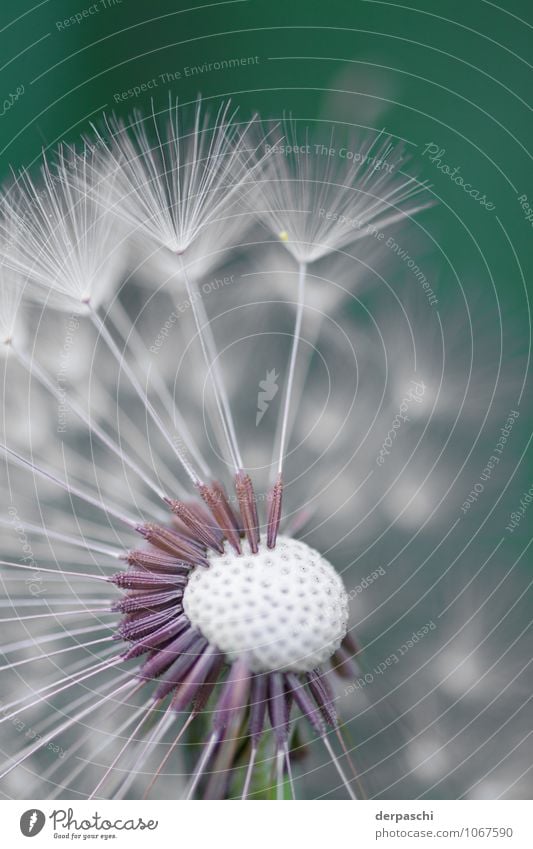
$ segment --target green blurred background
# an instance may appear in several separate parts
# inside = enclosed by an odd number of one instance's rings
[[[134,108],[149,109],[151,96],[163,106],[170,91],[185,103],[201,92],[205,99],[231,95],[246,114],[257,109],[269,117],[288,111],[302,118],[322,117],[385,129],[407,140],[422,173],[443,203],[431,221],[442,250],[456,263],[468,262],[470,273],[486,279],[488,266],[502,298],[513,297],[520,319],[527,319],[522,276],[530,276],[532,226],[525,219],[517,198],[525,194],[532,204],[530,139],[533,124],[530,109],[533,10],[529,0],[508,0],[504,9],[484,0],[468,2],[426,0],[412,5],[370,0],[331,0],[327,2],[239,0],[206,4],[102,0],[92,4],[79,0],[48,0],[38,3],[7,0],[0,11],[2,54],[2,98],[24,90],[15,103],[2,114],[1,173],[33,162],[43,147],[76,139],[104,109],[126,114]],[[420,155],[429,141],[445,151],[445,161],[460,170],[497,208],[488,213]],[[192,73],[190,68],[244,59],[246,64]],[[130,88],[146,86],[138,96],[123,96]],[[80,22],[64,23],[78,14]]]

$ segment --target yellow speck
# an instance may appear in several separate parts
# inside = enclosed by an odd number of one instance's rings
[[[279,239],[283,242],[287,242],[289,239],[289,235],[287,231],[284,230],[279,233]]]

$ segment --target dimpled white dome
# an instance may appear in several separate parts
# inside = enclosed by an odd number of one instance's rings
[[[348,601],[342,580],[327,560],[303,542],[280,536],[273,551],[261,543],[258,554],[243,553],[239,556],[228,550],[222,555],[209,555],[210,568],[196,567],[184,592],[183,609],[193,625],[197,626],[210,643],[233,660],[245,655],[253,672],[280,671],[309,671],[329,659],[347,633]]]

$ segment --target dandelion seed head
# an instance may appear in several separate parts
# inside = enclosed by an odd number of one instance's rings
[[[15,182],[5,191],[2,199],[6,218],[11,222],[11,232],[0,222],[3,262],[19,279],[19,288],[26,286],[33,300],[67,312],[77,308],[81,314],[89,304],[96,309],[112,290],[124,266],[123,249],[116,222],[109,212],[108,196],[113,182],[110,174],[97,171],[90,155],[80,155],[70,148],[60,148],[55,163],[44,160],[39,181],[35,181],[27,171],[21,171]]]
[[[192,575],[184,594],[184,609],[192,624],[197,626],[209,641],[233,660],[244,655],[252,672],[290,671],[301,672],[309,671],[326,662],[339,647],[347,629],[347,596],[341,579],[326,559],[303,542],[281,536],[274,551],[261,544],[257,555],[246,554],[239,556],[231,552],[209,557],[210,568],[198,567]]]
[[[139,261],[136,271],[143,286],[152,290],[163,287],[169,292],[176,291],[183,296],[185,275],[192,281],[209,288],[212,282],[208,279],[213,275],[219,277],[222,269],[229,264],[234,264],[233,253],[247,238],[251,220],[246,213],[225,215],[203,227],[185,253],[169,250],[167,246],[157,245],[154,250],[154,241],[149,242],[148,252],[144,239],[139,255]]]
[[[184,254],[200,235],[205,227],[219,218],[237,192],[248,172],[243,160],[242,143],[243,132],[236,121],[236,111],[232,110],[230,102],[223,103],[214,117],[198,101],[192,114],[170,99],[168,108],[157,113],[153,104],[151,120],[146,121],[138,112],[134,114],[128,124],[112,115],[106,122],[110,137],[100,156],[104,168],[111,166],[116,179],[113,194],[113,208],[134,231],[137,238],[142,234],[157,244],[178,255]],[[219,239],[224,237],[220,230]]]
[[[394,151],[393,141],[379,133],[369,140],[351,138],[344,147],[337,143],[333,131],[325,145],[307,129],[300,131],[295,120],[285,120],[283,142],[268,146],[269,155],[261,162],[253,177],[257,179],[256,216],[287,249],[299,263],[312,263],[346,247],[357,240],[374,235],[428,205],[427,201],[414,200],[426,187],[414,178],[401,173],[398,166],[402,156]]]

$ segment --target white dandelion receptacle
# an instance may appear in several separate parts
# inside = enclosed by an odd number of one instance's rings
[[[275,549],[271,551],[262,543],[257,554],[244,552],[240,557],[231,551],[209,557],[209,568],[196,567],[184,592],[183,608],[193,625],[197,626],[208,640],[232,660],[245,656],[252,672],[284,671],[307,672],[328,661],[340,645],[347,632],[348,612],[347,595],[340,577],[327,560],[303,542],[280,536]]]

